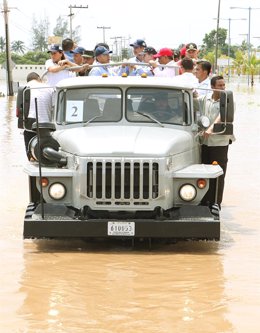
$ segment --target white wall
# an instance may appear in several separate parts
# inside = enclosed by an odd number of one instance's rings
[[[14,82],[26,82],[26,78],[29,73],[31,72],[35,72],[39,74],[40,76],[44,73],[45,69],[45,66],[43,65],[16,65],[12,71],[13,79]],[[1,66],[0,71],[0,76],[1,80],[5,80],[6,78],[6,70],[5,68]]]

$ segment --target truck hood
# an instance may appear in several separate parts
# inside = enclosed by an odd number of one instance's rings
[[[74,128],[63,130],[59,130],[53,133],[53,135],[60,145],[63,151],[80,156],[105,156],[109,155],[116,156],[120,155],[127,156],[167,156],[173,154],[178,154],[192,149],[193,141],[191,134],[182,130],[170,128],[166,128],[130,126],[91,126],[87,127]]]

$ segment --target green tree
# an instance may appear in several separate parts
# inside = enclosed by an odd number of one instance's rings
[[[203,40],[203,44],[202,49],[206,50],[205,51],[205,53],[207,53],[214,50],[216,46],[217,32],[215,29],[210,32],[211,33],[206,34]],[[219,28],[218,33],[218,46],[220,51],[227,49],[226,43],[225,43],[227,36],[227,29],[221,28]]]
[[[254,76],[258,74],[260,67],[260,61],[257,59],[255,54],[252,54],[250,58],[250,63],[247,63],[246,67],[247,69],[247,71],[251,78],[251,86],[255,85],[254,84]]]
[[[203,57],[212,64],[214,63],[215,55],[215,53],[213,52],[209,52]]]
[[[5,47],[6,43],[4,38],[2,37],[0,37],[0,51],[3,52],[5,51]]]
[[[62,39],[66,38],[69,35],[68,22],[65,20],[60,16],[57,18],[57,22],[56,25],[53,30],[53,35],[56,36],[62,37]]]
[[[28,52],[23,56],[22,60],[24,64],[33,64],[44,65],[46,60],[49,59],[49,54],[46,52],[35,52],[32,51]]]
[[[62,37],[62,39],[66,38],[71,35],[70,34],[68,27],[68,22],[62,18],[60,15],[57,20],[56,26],[54,27],[53,31],[53,35],[56,36]],[[73,29],[72,34],[72,38],[75,43],[78,43],[80,40],[80,26],[77,26]]]
[[[15,52],[16,53],[22,53],[22,55],[25,51],[25,46],[23,41],[17,40],[18,41],[13,41],[11,45],[11,51]]]
[[[246,40],[243,40],[241,46],[240,47],[241,51],[247,51],[248,49],[248,44]]]
[[[238,50],[235,54],[235,59],[233,61],[232,68],[233,66],[234,70],[235,68],[238,75],[246,73],[245,72],[246,64],[247,60],[247,56],[246,58],[245,53],[240,50]]]
[[[49,32],[49,21],[47,17],[46,16],[43,20],[39,20],[39,18],[37,22],[34,16],[33,20],[32,29],[32,40],[33,50],[36,51],[42,51],[40,52],[47,51],[48,46],[47,41],[49,35],[48,30]]]

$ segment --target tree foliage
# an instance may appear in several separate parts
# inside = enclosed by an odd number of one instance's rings
[[[24,54],[25,52],[25,45],[23,41],[17,40],[18,41],[13,41],[11,45],[11,51],[16,52],[14,53],[19,53]]]
[[[62,39],[66,38],[69,35],[68,22],[64,20],[60,15],[57,19],[57,21],[56,25],[53,30],[53,35],[56,36],[62,37]]]
[[[68,27],[68,23],[65,19],[60,16],[59,15],[56,25],[53,30],[53,35],[56,36],[62,37],[62,39],[64,39],[71,35]],[[75,43],[78,43],[80,40],[80,26],[78,26],[72,30],[72,38]]]
[[[211,33],[205,34],[203,41],[203,48],[207,50],[207,52],[213,51],[214,50],[216,46],[217,36],[217,32],[215,29],[210,32]],[[221,28],[219,28],[218,33],[218,45],[220,50],[222,51],[224,47],[225,49],[226,47],[226,43],[227,33],[227,29]]]
[[[32,42],[33,50],[35,51],[42,52],[47,51],[47,47],[48,47],[47,41],[49,34],[49,21],[47,17],[41,20],[36,21],[35,17],[33,18],[32,31]]]
[[[0,51],[3,52],[5,51],[5,47],[6,43],[4,38],[2,37],[0,37]]]

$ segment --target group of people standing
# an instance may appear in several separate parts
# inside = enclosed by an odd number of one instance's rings
[[[203,59],[198,59],[198,55],[199,51],[195,43],[188,43],[178,52],[169,48],[161,48],[158,52],[153,46],[148,46],[144,40],[138,39],[129,45],[133,48],[133,57],[125,61],[119,66],[109,66],[111,51],[106,43],[98,43],[93,50],[87,50],[83,47],[74,45],[74,42],[69,38],[63,39],[62,46],[56,44],[50,45],[48,52],[51,58],[45,62],[46,69],[47,85],[54,88],[58,82],[63,79],[75,76],[103,76],[101,75],[114,76],[119,75],[140,76],[144,75],[152,77],[172,77],[181,83],[188,83],[194,87],[194,98],[198,98],[199,104],[205,105],[201,109],[203,114],[209,117],[211,124],[209,128],[203,132],[201,139],[202,163],[211,164],[216,161],[222,168],[224,173],[220,178],[218,186],[217,205],[221,205],[224,187],[224,180],[227,168],[228,154],[228,146],[234,140],[234,136],[224,135],[218,136],[213,133],[213,128],[215,123],[220,122],[220,91],[225,89],[225,82],[223,76],[213,76],[210,79],[211,71],[211,63]],[[45,114],[44,121],[51,120],[51,96],[53,91],[43,89],[41,98],[44,102],[48,110]],[[38,87],[43,84],[38,74],[34,73],[30,73],[27,78],[27,85],[31,87]],[[205,204],[211,205],[216,202],[213,185],[207,194],[204,200]],[[28,143],[32,135],[25,130],[25,144],[29,160]],[[29,117],[35,118],[35,111],[32,106]],[[218,91],[209,93],[209,89],[218,89]],[[31,104],[34,95],[35,94],[31,94]]]
[[[54,86],[62,79],[74,76],[100,76],[105,74],[109,76],[120,76],[124,74],[131,76],[139,76],[144,75],[158,77],[173,77],[189,72],[189,79],[200,86],[201,79],[201,75],[196,76],[196,71],[199,51],[195,43],[189,43],[179,51],[168,48],[161,48],[158,52],[154,47],[150,46],[142,39],[138,39],[129,45],[133,48],[133,57],[124,61],[120,66],[115,66],[110,63],[110,55],[112,52],[106,43],[98,43],[93,50],[87,50],[81,46],[76,46],[70,38],[67,38],[62,41],[62,45],[54,44],[50,45],[48,52],[51,58],[45,62],[47,82],[50,86]],[[212,66],[207,62],[209,69],[207,74],[209,75]],[[209,81],[207,81],[207,88],[210,88]],[[186,73],[182,78],[187,77]]]

